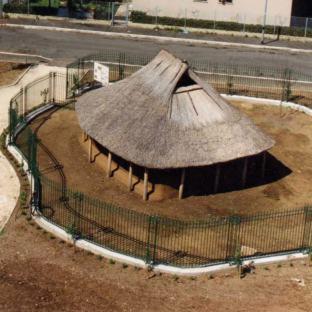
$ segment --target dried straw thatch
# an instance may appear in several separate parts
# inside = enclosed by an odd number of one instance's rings
[[[177,58],[166,51],[161,51],[151,62],[130,77],[109,86],[92,91],[80,97],[76,105],[76,109],[81,127],[86,133],[113,153],[118,155],[128,161],[147,168],[180,168],[209,165],[257,154],[269,149],[274,145],[274,141],[253,124],[251,120],[241,113],[227,102],[209,85],[201,80],[189,67],[187,63]]]

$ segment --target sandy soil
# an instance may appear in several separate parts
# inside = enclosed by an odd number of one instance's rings
[[[27,66],[26,66],[22,64],[8,63],[4,62],[0,62],[0,86],[8,85],[14,82],[24,71]]]
[[[251,117],[258,126],[272,136],[276,141],[276,146],[269,152],[280,162],[277,167],[269,167],[268,176],[275,176],[276,180],[267,180],[265,184],[257,186],[251,186],[246,189],[205,196],[191,196],[181,201],[174,199],[166,200],[159,202],[143,202],[139,196],[128,192],[126,188],[112,179],[107,179],[103,171],[94,164],[89,164],[86,153],[80,143],[81,133],[74,110],[60,110],[52,115],[41,127],[38,134],[43,143],[49,148],[64,167],[68,187],[81,191],[97,198],[116,203],[121,206],[148,213],[164,215],[176,218],[202,218],[210,214],[226,214],[231,213],[246,214],[290,209],[301,207],[310,202],[312,170],[312,135],[311,118],[305,114],[284,109],[281,113],[278,107],[254,106],[245,103],[236,103],[235,105]],[[39,160],[41,168],[50,178],[60,180],[57,172],[51,170],[51,162],[43,150],[39,149]],[[42,117],[31,126],[36,127],[42,122]]]
[[[0,311],[12,312],[35,311],[49,311],[53,312],[68,311],[149,311],[215,311],[294,312],[312,311],[312,267],[308,267],[307,261],[302,260],[298,262],[278,264],[262,267],[257,267],[254,274],[248,274],[244,279],[239,279],[235,269],[210,275],[206,275],[194,278],[186,277],[178,278],[167,275],[155,275],[151,272],[115,264],[67,245],[37,227],[32,221],[28,222],[20,213],[20,209],[16,209],[4,232],[0,237],[0,250],[5,252],[0,252]],[[304,286],[300,286],[298,282],[292,279],[304,279]]]

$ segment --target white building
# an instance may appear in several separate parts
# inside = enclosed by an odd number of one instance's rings
[[[165,16],[179,18],[191,18],[222,21],[236,22],[250,24],[262,24],[265,10],[265,6],[266,0],[156,0],[132,0],[132,10],[143,11],[150,15]],[[291,19],[293,0],[267,0],[267,24],[274,25],[289,26]]]

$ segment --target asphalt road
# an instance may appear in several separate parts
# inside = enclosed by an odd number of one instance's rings
[[[269,51],[246,48],[226,47],[205,47],[182,44],[163,44],[146,41],[115,39],[111,39],[96,35],[79,34],[51,31],[16,29],[2,27],[0,29],[0,51],[6,51],[37,54],[54,59],[53,63],[59,65],[64,65],[77,58],[106,49],[111,49],[119,51],[128,52],[137,55],[155,55],[160,49],[164,48],[169,50],[181,57],[187,59],[194,59],[227,64],[242,64],[281,68],[288,67],[300,72],[307,74],[312,74],[312,54],[301,53],[303,54],[275,51]]]

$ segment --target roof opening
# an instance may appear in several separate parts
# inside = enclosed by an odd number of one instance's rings
[[[182,76],[178,82],[176,86],[175,91],[181,87],[186,87],[196,85],[196,82],[192,79],[190,77],[188,73],[188,71],[186,71]]]

